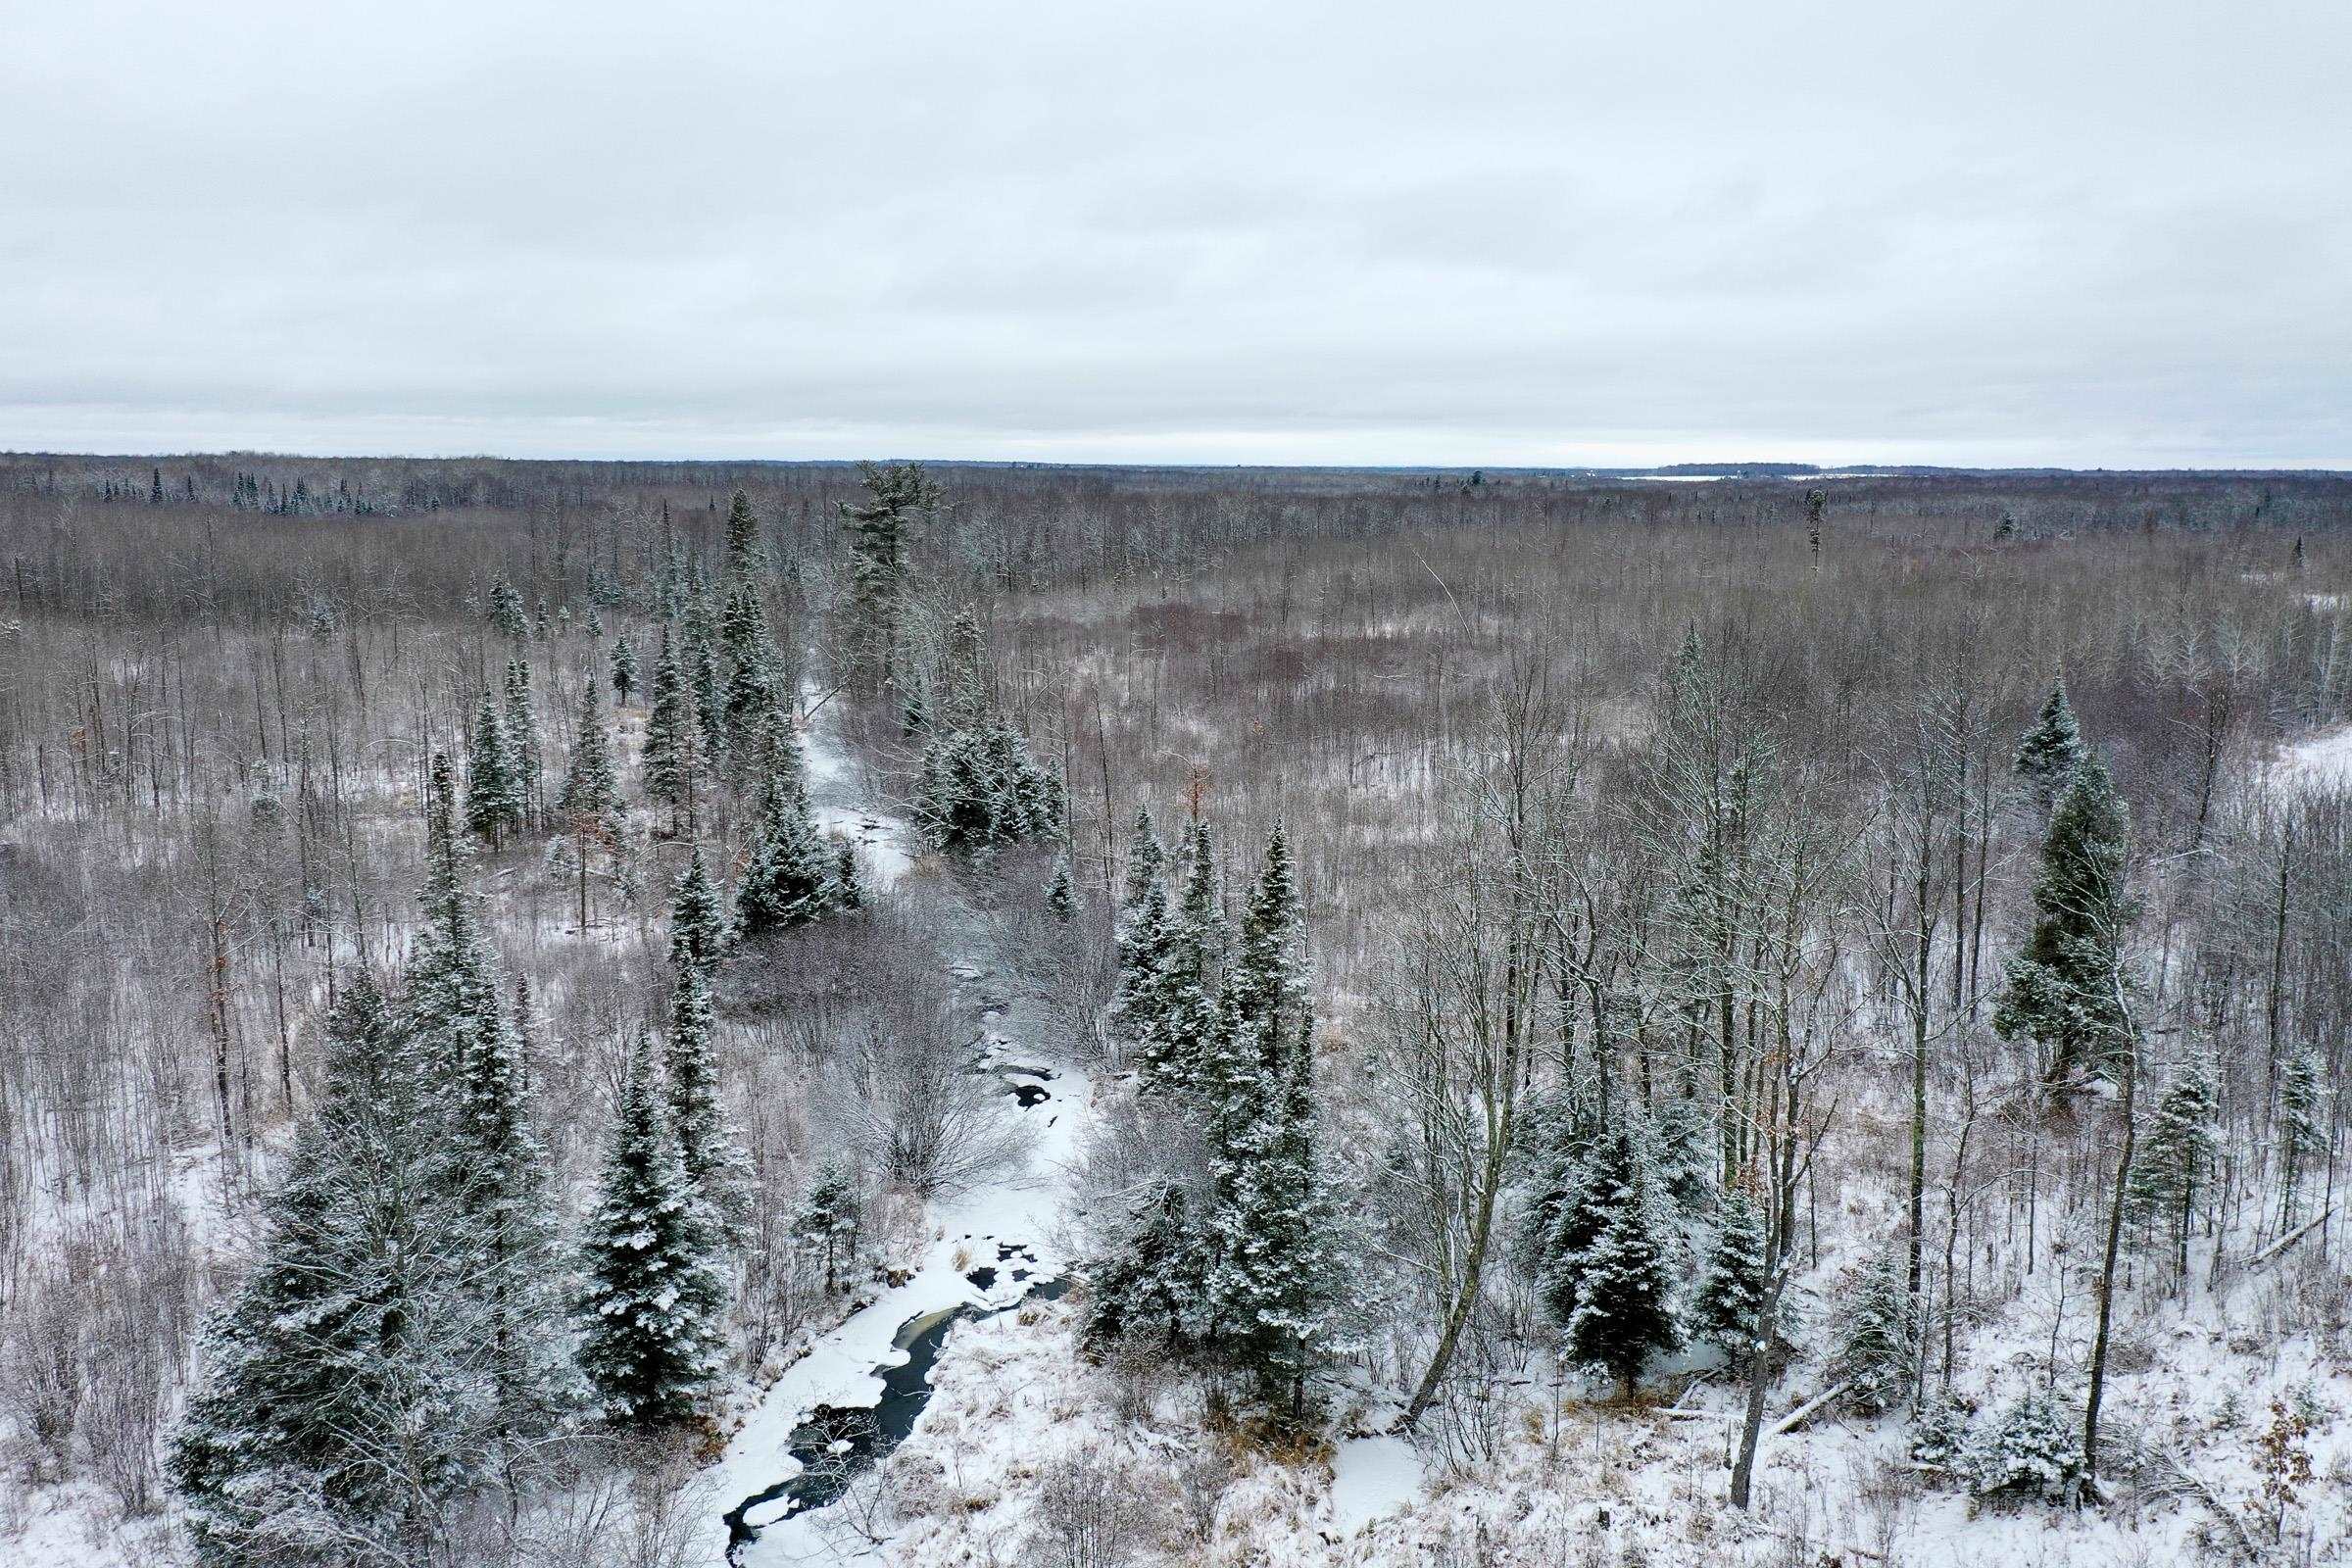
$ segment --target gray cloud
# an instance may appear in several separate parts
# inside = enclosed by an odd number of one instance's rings
[[[229,8],[94,4],[18,16],[0,63],[0,446],[804,457],[881,453],[1206,461],[1568,462],[1749,457],[2106,465],[2352,464],[2352,131],[2337,78],[2352,33],[2340,6],[2082,3],[1562,6],[918,4],[301,6],[253,0]]]

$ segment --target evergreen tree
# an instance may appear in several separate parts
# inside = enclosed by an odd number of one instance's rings
[[[1766,1275],[1767,1240],[1762,1215],[1745,1190],[1736,1188],[1725,1195],[1719,1212],[1719,1225],[1690,1313],[1694,1335],[1721,1348],[1737,1360],[1749,1352],[1764,1328],[1763,1313],[1768,1294]]]
[[[1058,833],[1062,808],[1058,783],[1034,760],[1025,739],[994,710],[994,675],[976,613],[967,607],[956,616],[931,685],[922,769],[915,800],[917,825],[936,848],[977,851]]]
[[[578,733],[557,805],[579,837],[609,838],[616,829],[619,804],[619,787],[605,727],[597,677],[592,670],[584,679]]]
[[[726,569],[730,575],[748,574],[754,565],[758,544],[759,520],[744,492],[738,490],[733,495],[726,523]]]
[[[1199,1223],[1182,1182],[1155,1180],[1134,1203],[1103,1250],[1081,1266],[1088,1293],[1081,1339],[1090,1350],[1099,1355],[1125,1345],[1142,1344],[1162,1354],[1186,1354],[1200,1332],[1208,1287],[1208,1253],[1201,1242]]]
[[[1150,998],[1144,1008],[1152,1027],[1138,1042],[1138,1054],[1146,1088],[1181,1091],[1202,1084],[1224,1043],[1224,1017],[1220,1002],[1227,932],[1219,903],[1212,838],[1205,821],[1194,823],[1182,868],[1183,901],[1167,921],[1164,958],[1153,967]]]
[[[1863,1410],[1882,1411],[1903,1402],[1911,1386],[1917,1347],[1918,1326],[1907,1279],[1907,1257],[1900,1248],[1884,1251],[1852,1268],[1838,1293],[1834,1325],[1834,1366],[1837,1375],[1850,1386],[1848,1396]]]
[[[810,922],[846,906],[843,879],[834,854],[816,828],[808,803],[797,749],[787,737],[772,748],[786,765],[770,774],[747,863],[736,897],[736,931],[747,940]]]
[[[729,757],[738,774],[748,776],[765,763],[763,754],[773,735],[773,719],[780,702],[777,656],[757,592],[748,580],[738,580],[729,590],[727,612],[721,628],[728,662],[722,710]]]
[[[2051,818],[2034,893],[2036,917],[2026,949],[2009,962],[1993,1024],[2003,1039],[2032,1038],[2051,1050],[2048,1078],[2057,1083],[2081,1068],[2107,1074],[2130,1042],[2122,942],[2137,908],[2126,886],[2130,818],[2101,760],[2092,754],[2084,756]]]
[[[454,844],[447,842],[446,760],[438,760],[432,801],[428,801],[428,875],[424,895],[427,921],[411,954],[405,1019],[415,1054],[444,1102],[449,1119],[449,1176],[458,1207],[451,1240],[463,1240],[471,1253],[466,1285],[479,1296],[492,1389],[490,1414],[502,1442],[527,1441],[554,1429],[578,1402],[557,1291],[561,1267],[552,1218],[556,1205],[550,1159],[536,1127],[525,1042],[515,1018],[503,1007],[497,961],[471,908]]]
[[[719,662],[715,625],[707,589],[698,583],[686,603],[683,659],[703,759],[713,767],[725,759],[727,742],[725,685]]]
[[[2025,780],[2038,810],[2045,822],[2072,781],[2087,752],[2061,679],[2042,705],[2035,722],[2021,740],[2013,760],[2014,771]]]
[[[592,668],[585,677],[578,734],[556,807],[572,837],[577,880],[578,918],[582,932],[587,931],[589,919],[589,867],[591,845],[612,842],[620,827],[619,787],[604,726],[595,672]]]
[[[708,978],[722,958],[729,935],[719,895],[710,876],[699,844],[693,850],[687,866],[672,883],[670,961],[676,968],[696,967]]]
[[[2331,1096],[2324,1077],[2324,1063],[2318,1047],[2307,1043],[2289,1053],[2280,1075],[2278,1128],[2281,1158],[2281,1223],[2291,1222],[2298,1213],[2301,1180],[2308,1160],[2325,1159],[2329,1148],[2328,1102]]]
[[[467,829],[495,848],[504,834],[520,825],[524,808],[522,786],[505,723],[487,689],[478,695],[469,742],[466,805]]]
[[[2208,1057],[2193,1049],[2160,1099],[2152,1125],[2136,1149],[2127,1190],[2128,1211],[2142,1225],[2161,1217],[2184,1260],[2187,1232],[2199,1186],[2219,1153],[2216,1123],[2219,1111],[2218,1091]]]
[[[829,1159],[802,1196],[791,1220],[790,1233],[799,1247],[823,1254],[825,1273],[825,1293],[829,1296],[837,1289],[839,1265],[856,1257],[863,1219],[862,1199],[855,1168],[843,1159]]]
[[[1061,809],[1058,785],[1032,758],[1025,740],[1003,720],[989,719],[976,729],[949,728],[935,724],[929,731],[915,802],[917,824],[927,842],[940,849],[977,851],[1056,833]]]
[[[527,823],[541,799],[543,765],[536,715],[531,698],[527,665],[520,660],[509,660],[504,676],[504,720],[514,769],[516,788],[524,804],[524,819]]]
[[[1056,858],[1054,873],[1048,884],[1045,896],[1045,905],[1048,912],[1056,922],[1066,925],[1075,919],[1076,902],[1069,858],[1066,851]]]
[[[1591,1200],[1598,1130],[1587,1123],[1568,1095],[1556,1093],[1539,1099],[1529,1107],[1526,1140],[1530,1200],[1522,1213],[1516,1247],[1523,1269],[1534,1279],[1546,1311],[1555,1324],[1565,1324],[1574,1314],[1578,1297],[1578,1259],[1599,1233],[1600,1212]]]
[[[2004,1495],[2063,1505],[2082,1500],[2087,1486],[2080,1415],[2063,1412],[2049,1393],[2033,1389],[2009,1405],[1966,1455],[1976,1491],[1980,1495]]]
[[[615,639],[611,656],[611,676],[616,707],[625,707],[637,685],[638,666],[635,654],[628,638],[623,636]]]
[[[1127,867],[1126,887],[1115,935],[1119,978],[1110,1015],[1121,1033],[1149,1055],[1156,1054],[1150,1045],[1160,1025],[1161,977],[1167,961],[1170,944],[1169,910],[1161,874],[1164,858],[1148,813],[1139,808]]]
[[[441,1511],[476,1475],[485,1378],[477,1296],[464,1287],[472,1257],[450,1240],[460,1235],[445,1148],[429,1135],[434,1101],[388,1001],[363,976],[347,987],[329,1018],[322,1097],[299,1129],[283,1182],[264,1203],[261,1259],[206,1334],[202,1379],[172,1439],[168,1471],[184,1503],[199,1561],[211,1565],[408,1561],[429,1548]]]
[[[669,625],[662,625],[652,692],[652,706],[647,728],[645,761],[648,789],[653,799],[671,808],[674,818],[691,810],[700,765],[700,751],[691,696],[674,649]]]
[[[708,980],[700,967],[690,964],[680,967],[673,989],[670,1027],[665,1051],[670,1115],[690,1191],[707,1209],[713,1234],[722,1238],[736,1235],[750,1215],[750,1166],[738,1133],[728,1122],[720,1102],[712,1008]]]
[[[1303,918],[1286,828],[1278,820],[1269,835],[1261,870],[1245,910],[1230,978],[1243,1035],[1258,1045],[1261,1066],[1270,1073],[1282,1070],[1284,1049],[1312,1026],[1308,1017],[1309,994],[1303,956]]]
[[[651,1035],[641,1030],[632,1049],[596,1208],[583,1243],[580,1364],[608,1419],[616,1426],[655,1431],[701,1420],[721,1368],[720,1313],[726,1290],[706,1213],[695,1200],[655,1079]]]
[[[1280,1036],[1272,1069],[1252,1060],[1246,1021],[1226,1032],[1230,1103],[1239,1107],[1252,1092],[1264,1094],[1263,1109],[1237,1143],[1219,1139],[1215,1264],[1207,1290],[1214,1317],[1224,1335],[1223,1359],[1253,1371],[1268,1389],[1288,1386],[1293,1420],[1304,1415],[1304,1381],[1314,1365],[1331,1349],[1341,1328],[1347,1293],[1339,1205],[1320,1161],[1309,1027]]]
[[[838,838],[833,897],[837,907],[845,911],[860,909],[864,905],[865,897],[858,853],[856,844],[847,838]]]
[[[1574,1360],[1607,1368],[1629,1398],[1642,1368],[1652,1353],[1677,1348],[1683,1337],[1671,1303],[1671,1260],[1661,1200],[1653,1188],[1642,1152],[1631,1129],[1620,1127],[1602,1144],[1593,1165],[1586,1206],[1594,1222],[1592,1240],[1575,1254],[1572,1264],[1576,1276],[1574,1308],[1564,1324],[1567,1354]]]
[[[870,464],[862,466],[867,498],[859,503],[841,503],[840,512],[852,538],[851,636],[844,655],[853,671],[878,686],[893,666],[903,604],[909,576],[907,547],[915,530],[939,509],[942,493],[915,465],[881,467]]]
[[[490,604],[490,618],[497,631],[510,638],[519,641],[528,635],[528,624],[522,599],[514,585],[502,576],[493,583]]]

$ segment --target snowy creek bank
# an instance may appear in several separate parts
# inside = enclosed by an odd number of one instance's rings
[[[1091,1110],[1091,1086],[1081,1071],[1044,1061],[1000,960],[976,915],[956,921],[940,956],[961,1009],[979,1021],[969,1071],[990,1081],[1028,1139],[1020,1157],[968,1191],[933,1200],[925,1216],[928,1241],[916,1266],[821,1338],[761,1395],[709,1476],[722,1510],[703,1561],[735,1565],[825,1563],[871,1553],[873,1537],[830,1516],[855,1483],[911,1434],[932,1396],[932,1371],[954,1330],[1062,1294],[1064,1261],[1056,1246],[1067,1184]],[[832,731],[814,728],[805,737],[810,784],[820,822],[856,841],[870,887],[887,891],[913,867],[920,846],[906,822],[853,800],[855,770]]]
[[[1002,1306],[982,1307],[967,1303],[917,1315],[901,1326],[892,1347],[906,1358],[872,1368],[882,1387],[878,1399],[871,1407],[820,1405],[792,1433],[789,1456],[800,1468],[784,1480],[746,1499],[725,1514],[730,1563],[771,1524],[838,1501],[856,1478],[906,1439],[931,1396],[931,1374],[950,1334],[957,1325],[999,1315],[1029,1299],[1051,1300],[1060,1296],[1067,1282],[1059,1277],[1023,1290],[1020,1298]],[[976,1288],[987,1290],[1000,1269],[984,1265],[966,1274]],[[999,1264],[1009,1264],[1026,1254],[1014,1245],[999,1245]],[[1031,1270],[1014,1266],[1008,1272],[1016,1282],[1031,1278]]]

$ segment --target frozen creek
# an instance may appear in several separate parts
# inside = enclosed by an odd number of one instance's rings
[[[941,956],[964,1004],[982,1020],[972,1070],[993,1077],[1032,1137],[1023,1166],[993,1183],[933,1203],[928,1216],[931,1239],[917,1266],[828,1334],[767,1389],[708,1476],[720,1511],[703,1560],[742,1568],[838,1563],[873,1553],[876,1543],[835,1505],[860,1474],[908,1437],[929,1401],[931,1370],[957,1325],[1060,1294],[1066,1262],[1056,1245],[1067,1181],[1090,1110],[1091,1087],[1083,1075],[1061,1065],[1044,1066],[1026,1044],[1010,992],[976,935]],[[829,729],[812,729],[806,737],[810,784],[822,824],[856,839],[869,880],[886,888],[912,865],[915,844],[906,822],[856,803],[850,761]]]

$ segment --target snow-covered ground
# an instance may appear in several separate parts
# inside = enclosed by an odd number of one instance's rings
[[[2274,784],[2294,789],[2328,789],[2352,784],[2352,725],[2320,731],[2283,748],[2269,776]]]

